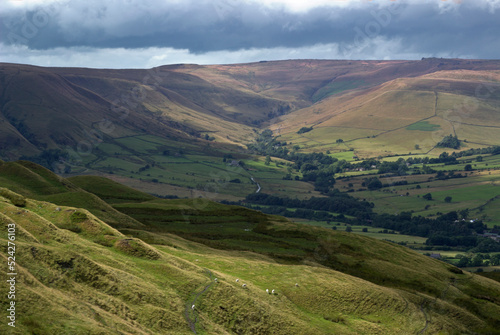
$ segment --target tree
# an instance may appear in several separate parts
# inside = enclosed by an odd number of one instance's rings
[[[417,144],[415,144],[414,148],[416,149],[414,150],[419,150],[420,148],[421,147]]]
[[[461,256],[457,264],[458,267],[467,267],[469,265],[470,261],[468,257],[461,255],[459,256]]]
[[[265,159],[265,165],[270,165],[271,159],[269,155],[267,155]]]
[[[352,227],[349,225],[348,225],[345,230],[347,232],[352,232]]]
[[[367,180],[366,185],[369,190],[374,190],[382,188],[382,182],[376,177],[374,177]]]
[[[492,256],[491,257],[491,261],[490,259],[491,265],[496,266],[500,265],[500,254],[496,254]]]
[[[431,193],[428,193],[422,196],[425,200],[432,200],[432,196]]]
[[[466,219],[468,218],[469,214],[469,210],[467,207],[466,209],[460,210],[459,213],[461,218],[465,220]]]
[[[467,164],[466,166],[465,164],[464,170],[467,171],[472,171],[473,169],[472,170],[472,165],[471,164]]]
[[[450,203],[452,201],[452,197],[450,196],[447,196],[447,198],[446,196],[444,200],[446,203]]]
[[[470,262],[470,266],[477,267],[482,266],[483,264],[483,259],[482,255],[478,254],[474,256]]]

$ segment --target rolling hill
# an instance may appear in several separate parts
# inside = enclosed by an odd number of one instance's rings
[[[136,146],[123,143],[118,140],[148,134],[159,138],[165,148],[179,147],[171,142],[191,142],[199,146],[215,140],[212,144],[229,144],[244,146],[251,141],[255,130],[270,125],[281,134],[289,134],[304,125],[312,125],[316,127],[306,148],[332,146],[331,138],[341,136],[352,142],[358,137],[376,136],[387,142],[398,135],[398,130],[404,131],[407,126],[425,119],[442,128],[445,134],[459,123],[463,125],[457,134],[478,145],[491,144],[475,128],[488,126],[488,138],[495,134],[497,123],[494,114],[498,107],[498,61],[487,61],[425,59],[421,61],[341,61],[297,60],[228,65],[170,65],[147,70],[117,70],[74,68],[47,68],[5,63],[0,64],[0,82],[2,89],[0,100],[0,158],[16,159],[22,156],[36,156],[50,149],[60,149],[80,164],[91,162],[90,156],[101,153],[98,149],[103,143],[116,146],[133,154]],[[479,83],[486,81],[490,83],[469,115],[459,122],[451,115],[442,116],[443,112],[474,95]],[[392,151],[407,151],[407,144]],[[422,145],[422,150],[428,150],[429,145]],[[410,109],[402,108],[411,105]]]
[[[64,179],[30,163],[2,163],[0,196],[1,244],[7,246],[8,227],[15,225],[16,281],[16,331],[3,322],[0,327],[3,334],[51,333],[98,334],[132,333],[137,334],[315,334],[336,333],[340,334],[495,333],[500,325],[500,283],[468,272],[394,244],[348,233],[296,224],[282,218],[235,206],[227,206],[206,200],[186,199],[170,200],[158,199],[103,178],[86,176]],[[106,223],[104,211],[95,211],[95,202],[80,202],[78,207],[68,204],[73,199],[34,200],[67,190],[91,195],[121,212],[126,222],[138,220],[141,224]],[[24,179],[13,178],[9,171],[26,169]],[[2,258],[7,262],[7,248],[2,248]],[[5,297],[0,301],[4,310],[9,302]],[[266,289],[275,290],[274,294],[266,294]]]
[[[443,149],[436,149],[436,145],[447,135],[452,134],[464,142],[463,149],[487,147],[500,144],[500,74],[499,70],[467,69],[459,67],[452,70],[444,69],[428,74],[394,79],[366,89],[351,89],[356,80],[338,78],[331,94],[312,106],[275,119],[271,128],[285,140],[299,146],[305,151],[330,151],[335,152],[351,150],[357,157],[371,157],[406,154],[411,153],[418,154],[439,155]],[[312,131],[302,134],[296,133],[303,127],[312,127]]]

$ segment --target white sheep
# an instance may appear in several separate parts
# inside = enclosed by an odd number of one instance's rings
[[[275,294],[275,290],[273,289],[271,292],[271,294]]]
[[[236,282],[239,282],[239,279],[236,279]]]
[[[297,283],[294,285],[297,287],[300,285]]]
[[[216,278],[213,280],[216,282],[219,280]]]
[[[270,294],[269,293],[269,289],[266,289],[266,293]]]
[[[193,311],[195,309],[195,305],[193,303],[192,308]]]
[[[246,288],[246,286],[248,285],[244,284],[243,283],[242,288]]]

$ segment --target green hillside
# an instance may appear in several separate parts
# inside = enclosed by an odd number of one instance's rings
[[[336,152],[352,151],[353,155],[364,158],[408,154],[437,156],[441,152],[437,145],[444,137],[450,134],[457,136],[462,143],[460,150],[500,145],[500,122],[498,111],[500,104],[500,78],[497,71],[473,70],[459,69],[461,70],[445,70],[409,78],[404,77],[384,82],[368,89],[348,90],[341,94],[334,94],[309,107],[282,116],[272,122],[271,129],[285,141],[298,145],[305,152],[331,151]],[[312,131],[303,134],[297,133],[301,127],[313,127]]]
[[[85,208],[108,223],[117,226],[140,226],[141,223],[117,211],[96,195],[85,191],[65,179],[58,176],[49,170],[41,166],[31,162],[25,161],[18,161],[16,162],[0,163],[0,186],[14,190],[18,193],[34,199],[56,203],[58,205],[78,207]]]
[[[343,232],[292,223],[285,219],[235,206],[228,206],[201,199],[159,200],[102,178],[80,177],[69,180],[57,177],[46,170],[21,162],[8,165],[10,169],[24,167],[33,173],[25,175],[24,184],[10,175],[4,164],[0,174],[2,184],[13,191],[0,193],[0,208],[2,256],[7,262],[7,230],[10,224],[16,226],[16,331],[3,322],[0,326],[3,334],[109,334],[124,333],[147,334],[213,334],[315,334],[336,333],[341,334],[494,333],[500,324],[500,283],[469,273],[397,245]],[[135,218],[143,224],[128,228],[108,224],[83,206],[78,207],[61,205],[59,198],[52,202],[32,199],[43,197],[45,193],[59,192],[70,187],[81,192],[94,192],[122,212]],[[29,187],[38,178],[46,187]],[[2,298],[2,309],[6,309],[8,301]],[[275,290],[274,294],[266,294],[266,289]]]

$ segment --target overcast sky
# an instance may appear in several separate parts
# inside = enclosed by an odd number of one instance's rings
[[[0,0],[0,61],[48,66],[68,66],[110,68],[143,68],[176,63],[221,64],[283,59],[419,59],[423,57],[469,58],[500,59],[500,0],[250,0]]]

